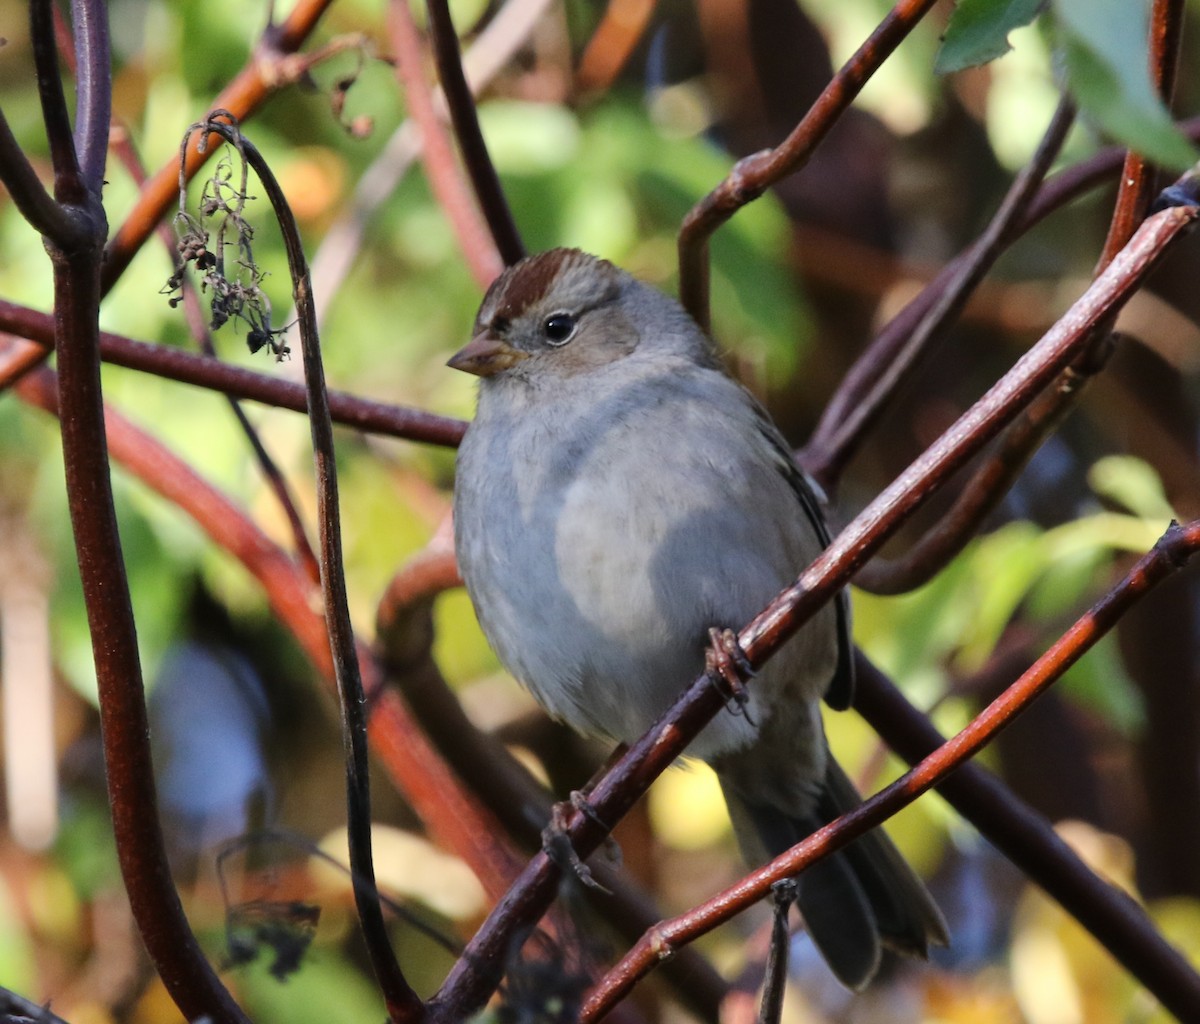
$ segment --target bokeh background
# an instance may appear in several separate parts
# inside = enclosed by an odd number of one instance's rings
[[[187,912],[215,960],[230,956],[229,908],[248,900],[320,906],[312,946],[287,980],[273,978],[270,949],[225,975],[257,1022],[382,1019],[383,1011],[357,937],[347,879],[313,852],[341,855],[344,803],[336,709],[253,579],[182,514],[117,468],[114,479],[150,700],[161,806]],[[516,219],[531,250],[565,243],[594,251],[669,290],[675,287],[675,233],[684,214],[741,156],[778,141],[890,6],[877,0],[569,0],[548,5],[484,92],[479,116]],[[803,172],[740,213],[713,241],[714,330],[735,369],[798,446],[873,331],[979,231],[1040,139],[1059,97],[1049,37],[1037,25],[1012,34],[1013,52],[988,66],[940,79],[931,70],[948,3],[905,41]],[[945,731],[961,727],[1158,537],[1170,518],[1198,514],[1196,249],[1179,252],[1122,316],[1122,348],[1063,429],[1039,452],[983,535],[928,587],[897,599],[855,594],[855,639]],[[56,421],[9,393],[0,395],[0,602],[4,794],[0,840],[0,982],[77,1023],[178,1019],[140,949],[117,873],[105,802],[90,645],[65,507]],[[481,292],[419,167],[379,3],[337,0],[309,46],[361,36],[273,98],[245,127],[284,183],[312,260],[328,377],[343,391],[469,418],[474,383],[443,364],[467,336]],[[1186,574],[1164,585],[988,752],[984,761],[1049,818],[1091,864],[1138,897],[1189,956],[1200,957],[1200,593]],[[933,795],[888,826],[944,906],[955,943],[929,966],[896,965],[873,995],[850,1001],[798,939],[788,1020],[1067,1024],[1165,1019],[1105,953]],[[831,516],[844,522],[950,423],[1083,291],[1103,241],[1114,190],[1106,186],[1060,212],[1014,245],[915,383],[901,394],[841,481]],[[113,0],[114,112],[151,170],[175,160],[182,133],[246,61],[267,21],[266,5],[234,0]],[[346,559],[353,615],[366,640],[388,579],[429,542],[449,510],[453,451],[338,431]],[[497,666],[460,590],[435,604],[435,659],[469,714],[561,795],[582,784],[607,751],[552,724]],[[678,912],[741,873],[717,787],[706,767],[669,772],[618,832],[626,869]],[[221,395],[109,366],[103,381],[111,405],[178,453],[287,547],[288,527]],[[376,774],[379,873],[384,889],[445,936],[468,937],[487,905],[468,866],[429,842],[405,799]],[[102,307],[102,327],[135,338],[192,348],[185,320],[160,292],[173,267],[165,247],[148,242]],[[0,0],[0,101],[24,149],[48,169],[22,2]],[[39,239],[0,194],[0,296],[42,310],[50,307],[50,270]],[[247,405],[252,420],[313,523],[309,427],[300,415]],[[765,946],[765,910],[718,930],[702,948],[745,992],[728,1013],[749,1013]],[[827,720],[837,755],[867,792],[900,770],[866,725],[848,713]],[[278,324],[289,320],[290,284],[266,204],[257,204],[255,248]],[[395,922],[397,953],[422,993],[437,987],[451,956],[409,923]],[[228,328],[216,336],[222,358],[299,380],[299,360],[274,364]],[[120,225],[138,193],[133,179],[111,158],[105,195],[111,226]],[[469,51],[500,5],[462,0],[451,5]],[[1186,31],[1176,109],[1196,110],[1196,32]],[[1085,120],[1072,131],[1058,166],[1088,158],[1102,143]],[[649,1019],[692,1019],[652,984],[636,1006]],[[603,963],[619,950],[581,910],[590,959]],[[938,502],[891,550],[899,551],[946,507]],[[308,937],[311,920],[284,929]]]

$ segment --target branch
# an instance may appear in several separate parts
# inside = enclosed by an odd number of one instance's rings
[[[34,59],[36,80],[55,178],[55,197],[59,202],[73,204],[83,202],[87,193],[87,186],[82,176],[73,139],[57,56],[51,0],[31,0],[29,9],[30,21],[30,40]],[[100,88],[109,87],[107,81]]]
[[[505,264],[509,266],[524,257],[525,249],[482,135],[473,98],[463,70],[457,36],[446,0],[427,0],[428,18],[439,76],[459,145],[481,209],[487,221],[497,249]]]
[[[79,170],[85,187],[98,194],[103,184],[111,118],[111,80],[109,28],[105,3],[101,0],[72,0],[76,75],[76,126],[73,150],[79,154]]]
[[[277,90],[293,81],[286,73],[286,57],[297,51],[311,33],[332,0],[299,0],[283,24],[268,27],[262,40],[243,68],[213,101],[210,110],[227,110],[240,121],[246,120]],[[106,248],[102,280],[105,293],[109,290],[162,218],[178,199],[179,162],[172,157],[143,187],[133,208]],[[189,181],[209,157],[194,145],[188,149],[185,173]]]
[[[1135,291],[1166,251],[1200,217],[1200,208],[1189,206],[1168,209],[1144,222],[1129,245],[1058,323],[991,389],[844,529],[820,557],[787,589],[737,635],[751,667],[758,668],[852,577],[855,571],[960,467],[971,458],[1039,393]],[[566,829],[576,853],[585,858],[600,841],[607,825],[623,816],[653,780],[681,754],[685,746],[723,706],[722,696],[706,675],[700,675],[662,718],[618,760],[588,794],[596,816],[573,814]],[[532,860],[502,903],[483,924],[428,1007],[435,1020],[457,1020],[475,1010],[493,989],[511,937],[532,924],[553,897],[559,870],[543,852]]]
[[[846,64],[839,70],[799,124],[779,146],[738,160],[728,177],[686,214],[678,238],[681,303],[702,328],[710,330],[708,241],[712,234],[739,210],[785,176],[801,168],[818,145],[856,97],[864,84],[931,8],[935,0],[900,0]]]
[[[822,482],[831,483],[854,454],[893,396],[911,378],[920,361],[945,334],[966,305],[969,296],[1011,242],[1075,119],[1074,105],[1064,97],[1059,104],[1033,158],[1016,177],[993,217],[978,240],[956,261],[943,286],[933,291],[933,299],[899,347],[876,345],[858,360],[824,411],[802,458],[806,465],[819,466]]]
[[[151,958],[173,1000],[189,1020],[204,1016],[219,1024],[245,1024],[246,1019],[205,958],[190,929],[171,876],[158,816],[142,677],[133,613],[113,502],[102,401],[97,319],[101,293],[99,266],[106,225],[98,194],[88,192],[72,211],[80,223],[89,225],[88,237],[67,251],[47,243],[54,270],[55,332],[67,499],[95,661],[108,792],[119,862],[135,920]]]
[[[793,877],[815,861],[843,847],[907,806],[973,757],[1113,627],[1131,606],[1165,578],[1182,567],[1200,546],[1200,521],[1181,528],[1175,523],[1146,556],[1026,672],[961,731],[893,783],[764,866],[691,911],[656,926],[607,974],[586,999],[579,1019],[585,1024],[600,1019],[664,958],[670,956],[677,946],[689,944],[769,894],[774,883]],[[1179,984],[1164,996],[1154,992],[1181,1020],[1200,1016],[1200,977],[1172,950]]]
[[[202,149],[209,133],[221,135],[255,171],[271,204],[285,244],[297,311],[317,485],[321,580],[326,621],[342,713],[347,782],[347,826],[354,895],[368,953],[392,1020],[398,1023],[423,1019],[424,1005],[408,983],[391,948],[376,885],[371,838],[371,816],[366,704],[348,605],[343,562],[334,437],[306,261],[295,218],[268,163],[235,126],[215,119],[232,116],[223,111],[193,125],[187,135],[197,133]]]
[[[403,84],[410,114],[418,126],[423,143],[422,157],[430,186],[459,239],[459,244],[478,283],[485,288],[500,272],[504,265],[487,225],[481,217],[468,187],[462,177],[443,124],[435,109],[432,95],[423,73],[423,54],[420,36],[407,0],[393,0],[388,6],[388,21],[392,46],[395,52],[397,73]],[[463,87],[469,91],[464,74]]]
[[[234,396],[302,413],[308,409],[303,385],[166,346],[142,342],[107,332],[100,332],[100,352],[106,362]],[[445,446],[457,446],[467,426],[460,420],[333,391],[329,396],[331,412],[335,422],[363,431]],[[53,321],[48,315],[0,299],[0,329],[50,348],[53,344]]]

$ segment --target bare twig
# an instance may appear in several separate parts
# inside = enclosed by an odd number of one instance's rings
[[[421,151],[422,143],[415,121],[409,118],[398,127],[376,158],[359,179],[349,208],[329,227],[312,260],[312,276],[319,323],[323,322],[330,302],[347,274],[375,210],[394,192]],[[551,0],[508,0],[488,23],[463,56],[464,72],[473,95],[478,95],[503,67],[526,39],[549,5]],[[446,114],[444,97],[439,86],[434,92],[433,101],[440,119]]]
[[[463,70],[457,36],[446,0],[427,0],[429,23],[440,80],[465,164],[479,203],[503,262],[508,266],[525,256],[525,249],[486,146],[479,123],[474,101]]]
[[[299,0],[283,23],[269,27],[259,45],[243,68],[213,102],[210,109],[229,111],[241,121],[246,120],[276,90],[294,80],[286,75],[286,61],[307,39],[332,0]],[[178,161],[171,159],[153,176],[141,191],[134,207],[107,246],[102,280],[105,291],[110,288],[176,200],[178,193]],[[208,158],[194,144],[187,154],[186,175],[189,181]]]
[[[319,564],[308,538],[304,524],[286,481],[236,397],[226,394],[226,400],[258,463],[268,486],[274,494],[289,524],[297,556],[315,584],[319,580]],[[183,274],[180,279],[185,315],[194,340],[205,355],[215,360],[216,353],[211,331],[202,310],[198,293],[190,276]],[[111,147],[136,184],[141,188],[146,182],[145,169],[124,126],[113,125]],[[161,223],[158,232],[173,264],[178,258],[176,239],[169,225]]]
[[[853,56],[839,70],[799,124],[779,146],[741,159],[722,183],[692,208],[684,219],[678,238],[681,302],[694,319],[706,330],[710,327],[708,241],[712,234],[739,210],[785,176],[799,169],[852,102],[868,79],[932,7],[935,0],[900,0]]]
[[[304,413],[307,408],[303,385],[169,347],[142,342],[106,332],[100,332],[100,351],[106,362],[274,406]],[[334,421],[360,430],[439,445],[456,446],[467,426],[463,421],[401,406],[391,405],[335,391],[328,396]],[[0,329],[47,347],[53,344],[53,321],[48,315],[0,299]]]
[[[388,7],[389,31],[396,59],[397,72],[404,85],[409,111],[419,128],[423,141],[422,156],[430,186],[459,239],[459,244],[478,283],[485,288],[499,274],[504,265],[487,225],[481,217],[467,183],[463,179],[444,126],[436,111],[430,88],[424,77],[421,38],[406,0],[393,0]]]
[[[767,895],[774,884],[794,876],[816,860],[840,848],[905,807],[975,755],[1114,626],[1128,609],[1168,575],[1184,566],[1200,545],[1200,521],[1181,528],[1174,523],[1154,548],[1120,582],[1082,617],[1025,673],[960,732],[893,783],[780,856],[691,911],[656,926],[599,983],[586,999],[580,1019],[585,1023],[599,1020],[642,978],[677,947],[693,941]],[[1188,969],[1185,990],[1174,994],[1169,1008],[1183,1020],[1200,1016],[1200,977]]]
[[[965,305],[967,298],[1009,244],[1057,154],[1074,119],[1074,105],[1065,97],[1059,104],[1033,158],[1016,178],[982,235],[954,265],[954,272],[899,348],[888,348],[886,361],[879,361],[880,347],[872,347],[864,357],[859,359],[827,406],[802,458],[807,466],[819,466],[822,482],[831,484],[847,461],[852,458],[869,429],[876,423],[887,402],[911,376],[919,361],[943,335]]]
[[[347,782],[347,825],[354,894],[365,943],[392,1020],[398,1023],[423,1019],[423,1004],[407,981],[392,951],[377,892],[371,841],[371,811],[365,698],[349,612],[343,565],[335,451],[332,426],[305,257],[294,217],[276,178],[256,147],[241,135],[232,116],[223,110],[192,126],[188,134],[198,133],[202,150],[209,133],[222,136],[255,172],[273,209],[284,240],[300,324],[301,345],[317,482],[322,587],[327,628],[342,712]]]
[[[33,0],[30,4],[30,38],[34,60],[38,90],[55,179],[55,198],[62,203],[83,203],[87,189],[77,158],[58,62],[50,0]],[[108,74],[107,60],[101,74]]]
[[[103,182],[111,117],[110,42],[106,4],[101,0],[71,0],[75,56],[76,94],[76,124],[73,147],[79,156],[79,168],[85,187],[99,194]]]
[[[757,668],[852,577],[855,572],[948,478],[1012,420],[1088,342],[1094,331],[1122,306],[1168,249],[1200,216],[1196,206],[1168,209],[1146,221],[1120,256],[1052,329],[991,389],[844,529],[828,548],[799,578],[737,635],[751,667]],[[566,829],[573,846],[581,858],[592,852],[604,833],[601,823],[617,821],[722,706],[721,696],[702,674],[671,709],[638,741],[588,793],[595,815],[573,814]],[[477,1008],[496,984],[499,966],[512,935],[531,924],[543,911],[554,891],[559,870],[543,852],[534,858],[499,907],[487,918],[429,1006],[434,1019],[457,1019]]]

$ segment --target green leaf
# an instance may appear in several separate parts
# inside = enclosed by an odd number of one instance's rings
[[[1100,130],[1159,165],[1183,172],[1200,158],[1200,153],[1178,132],[1150,77],[1148,47],[1148,0],[1053,0],[1061,49],[1064,56],[1069,88],[1083,112]]]
[[[1007,36],[1012,30],[1029,25],[1046,5],[1046,0],[961,0],[955,6],[934,63],[934,72],[943,75],[987,63],[1004,55],[1012,48]]]

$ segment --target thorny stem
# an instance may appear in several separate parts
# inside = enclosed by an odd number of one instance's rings
[[[851,578],[853,574],[944,482],[1016,416],[1089,339],[1093,330],[1121,307],[1175,240],[1194,224],[1200,211],[1191,206],[1168,209],[1146,221],[1119,257],[1067,313],[1017,364],[850,524],[799,578],[738,634],[738,640],[752,667],[758,668]],[[723,705],[721,696],[703,674],[588,794],[595,815],[573,814],[566,831],[581,858],[593,851],[604,833],[597,823],[617,821]],[[516,884],[480,928],[428,1007],[434,1020],[456,1020],[478,1008],[496,984],[499,967],[513,935],[532,924],[552,898],[559,870],[542,852],[531,861]]]
[[[931,8],[935,0],[900,0],[853,56],[839,70],[799,124],[779,146],[740,159],[726,179],[691,209],[684,220],[678,238],[681,303],[702,328],[710,330],[708,239],[743,206],[762,195],[771,185],[805,165],[810,155],[856,97],[864,84]]]
[[[192,127],[203,139],[211,132],[224,138],[255,171],[272,206],[285,243],[298,317],[318,492],[321,575],[327,629],[342,713],[346,760],[348,837],[354,894],[364,939],[391,1018],[397,1024],[424,1019],[424,1006],[407,981],[392,951],[376,887],[371,838],[371,815],[366,703],[350,617],[344,576],[334,440],[307,267],[297,225],[285,197],[267,162],[235,126],[215,118],[233,119],[226,111]]]
[[[769,863],[687,913],[656,926],[606,975],[587,997],[580,1018],[586,1024],[601,1019],[664,956],[679,946],[693,941],[767,895],[775,883],[793,877],[816,860],[838,850],[905,807],[975,755],[1114,626],[1127,610],[1163,579],[1183,566],[1200,545],[1200,521],[1181,528],[1174,523],[1153,549],[1138,562],[1125,578],[1082,617],[1024,674],[962,730],[899,779]],[[1184,1020],[1200,1015],[1200,978],[1193,974],[1192,992],[1170,1008]]]
[[[511,265],[525,256],[525,249],[490,156],[479,124],[475,102],[463,70],[458,41],[447,0],[427,0],[429,24],[440,81],[462,155],[482,212],[488,223],[496,247],[505,265]]]

